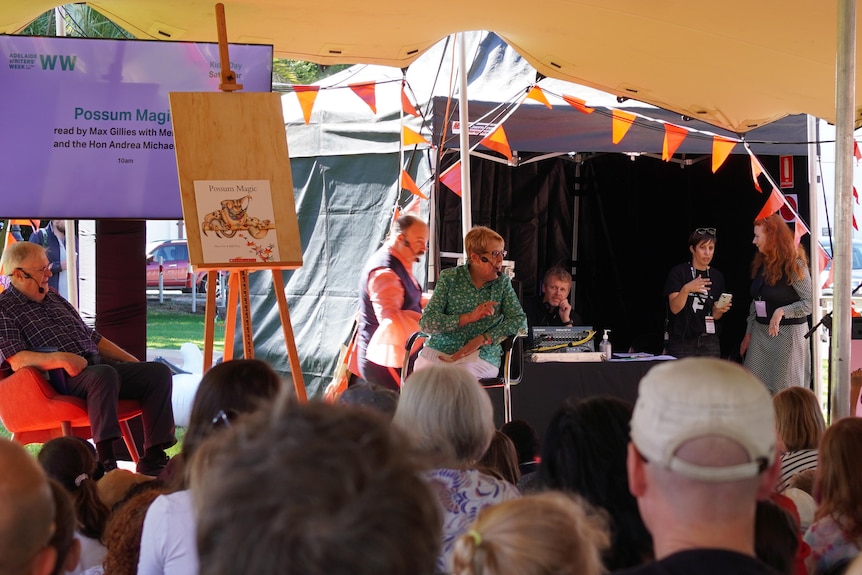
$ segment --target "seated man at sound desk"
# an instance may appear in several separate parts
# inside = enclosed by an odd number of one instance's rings
[[[528,323],[530,328],[537,326],[564,326],[581,325],[582,321],[579,315],[573,310],[568,298],[571,287],[571,274],[560,266],[554,266],[547,270],[541,285],[541,295],[535,297],[533,301],[527,302],[524,307],[527,314]]]

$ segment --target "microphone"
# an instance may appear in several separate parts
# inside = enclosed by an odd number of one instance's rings
[[[38,292],[41,294],[45,294],[45,290],[38,281],[21,268],[17,268],[21,271],[25,278],[33,281],[37,283],[38,288]]]
[[[491,262],[488,258],[484,256],[480,256],[480,260],[484,263],[491,263]],[[496,270],[495,268],[495,272],[498,278],[499,277],[504,273],[500,270]]]

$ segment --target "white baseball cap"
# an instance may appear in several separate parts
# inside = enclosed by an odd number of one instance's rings
[[[642,378],[631,422],[631,439],[640,454],[648,461],[695,480],[711,482],[733,481],[757,476],[774,462],[776,440],[773,405],[770,394],[762,382],[740,365],[727,361],[709,358],[686,358],[657,365]],[[687,441],[707,436],[727,438],[738,443],[749,455],[749,462],[730,466],[718,467],[698,465],[681,459],[675,453]]]

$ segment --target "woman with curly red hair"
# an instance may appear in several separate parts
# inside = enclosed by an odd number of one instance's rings
[[[795,245],[794,235],[778,213],[755,222],[753,243],[758,251],[752,263],[751,303],[746,334],[740,346],[740,354],[745,356],[745,366],[764,382],[773,394],[791,386],[805,386],[811,378],[811,364],[808,341],[803,337],[808,330],[807,317],[812,311],[812,281],[807,267],[808,259],[802,247]]]

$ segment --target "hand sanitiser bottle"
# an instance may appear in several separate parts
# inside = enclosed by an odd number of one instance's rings
[[[606,328],[599,346],[599,350],[604,356],[605,361],[609,361],[612,357],[612,346],[610,340],[609,342],[608,334],[611,330]]]

